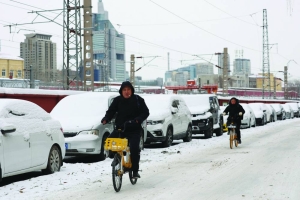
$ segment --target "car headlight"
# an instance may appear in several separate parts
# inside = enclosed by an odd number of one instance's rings
[[[147,125],[152,125],[163,124],[164,122],[164,120],[158,120],[154,121],[150,120],[148,122],[147,120]]]
[[[80,133],[78,134],[88,134],[95,135],[99,136],[99,130],[95,129],[91,130],[78,132]]]

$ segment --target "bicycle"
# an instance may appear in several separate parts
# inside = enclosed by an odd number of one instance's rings
[[[237,136],[236,131],[235,133],[236,126],[232,121],[231,124],[228,125],[228,130],[230,138],[229,136],[230,146],[231,150],[233,147],[233,142],[237,148],[238,147],[238,143]]]
[[[113,186],[116,192],[119,192],[121,188],[122,184],[122,175],[128,172],[129,174],[129,178],[132,185],[135,185],[137,181],[137,178],[133,178],[133,172],[131,169],[132,166],[130,154],[130,148],[128,143],[128,139],[124,138],[107,138],[105,142],[104,150],[109,150],[115,153],[112,164],[111,163],[112,169],[112,176]],[[116,130],[118,131],[119,135],[123,132],[125,131],[121,129]]]

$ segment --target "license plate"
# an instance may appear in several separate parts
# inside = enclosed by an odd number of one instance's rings
[[[69,143],[65,143],[65,147],[67,151],[69,145],[67,144]]]

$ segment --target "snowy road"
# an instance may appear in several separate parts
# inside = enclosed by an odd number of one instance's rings
[[[300,123],[300,118],[271,123],[265,126],[242,130],[242,145],[237,148],[230,149],[227,134],[209,139],[195,139],[190,143],[180,143],[169,148],[147,148],[142,152],[141,167],[143,171],[137,185],[132,186],[126,174],[123,178],[123,185],[120,193],[115,193],[112,185],[111,176],[110,159],[100,162],[88,164],[65,164],[61,172],[48,176],[43,176],[7,185],[0,188],[0,198],[7,199],[73,199],[114,199],[118,198],[147,199],[220,199],[300,199]]]

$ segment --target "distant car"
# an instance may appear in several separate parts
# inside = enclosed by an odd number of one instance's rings
[[[47,112],[37,105],[29,101],[13,99],[0,99],[0,131],[1,129],[0,138],[0,179],[6,177],[38,170],[42,170],[43,173],[53,173],[60,170],[60,169],[63,164],[63,159],[65,155],[65,143],[60,123],[56,120],[53,120]]]
[[[300,117],[298,103],[294,102],[289,102],[291,103],[284,103],[290,105],[291,109],[293,110],[294,116],[294,117],[298,117],[296,118]]]
[[[272,122],[278,121],[277,120],[277,114],[275,109],[269,104],[265,104],[269,109],[271,112],[271,118],[273,119]]]
[[[268,123],[272,121],[273,121],[271,114],[273,112],[263,103],[250,103],[252,104],[256,104],[260,105],[262,110],[265,114],[266,118],[266,122]]]
[[[221,136],[223,133],[223,122],[224,122],[222,113],[220,109],[217,96],[213,94],[198,94],[196,95],[180,95],[185,101],[190,110],[192,114],[193,134],[204,134],[206,138],[210,138],[212,137],[214,132],[216,133],[216,136]]]
[[[285,104],[281,104],[284,109],[286,113],[286,119],[292,119],[294,117],[294,113],[291,107],[289,106],[291,105]]]
[[[248,105],[250,106],[254,113],[256,122],[256,125],[265,125],[267,122],[267,116],[266,112],[264,112],[262,107],[261,104],[257,103],[249,103]]]
[[[255,127],[256,125],[255,115],[254,112],[249,105],[244,103],[240,103],[240,105],[244,108],[245,112],[244,117],[243,115],[243,120],[241,122],[241,126],[242,128],[246,128]]]
[[[149,117],[147,119],[147,143],[157,142],[161,142],[166,148],[172,145],[173,140],[183,139],[184,142],[190,142],[192,139],[192,124],[191,113],[184,100],[178,95],[141,95],[144,99],[149,109],[150,113]]]
[[[286,119],[286,113],[284,109],[280,103],[271,103],[273,104],[268,104],[270,105],[275,109],[277,116],[277,120],[282,120]]]
[[[86,155],[88,154],[98,156],[100,160],[104,160],[109,155],[104,149],[104,143],[106,139],[113,130],[114,126],[113,122],[110,122],[104,125],[101,122],[102,117],[104,116],[109,106],[115,97],[119,95],[119,93],[111,92],[89,92],[87,93],[77,94],[68,96],[61,100],[53,109],[50,114],[54,118],[60,121],[64,131],[66,150],[66,155],[71,156]],[[143,130],[141,131],[140,147],[142,150],[147,133],[146,126],[146,121],[142,125]]]

